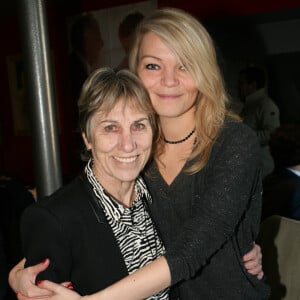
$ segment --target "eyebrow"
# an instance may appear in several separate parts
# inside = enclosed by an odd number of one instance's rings
[[[149,121],[149,118],[148,117],[145,117],[141,118],[133,122],[137,122],[146,121],[144,120]]]
[[[153,55],[149,55],[147,54],[142,56],[141,55],[140,60],[147,58],[151,58],[161,61],[161,59],[160,58]]]
[[[101,121],[96,123],[97,125],[100,124],[98,125],[105,123],[120,123],[116,120],[106,119],[107,120],[103,120]],[[147,117],[143,117],[141,118],[140,118],[136,120],[133,121],[133,123],[144,121],[147,120],[145,121],[149,121],[149,118]]]

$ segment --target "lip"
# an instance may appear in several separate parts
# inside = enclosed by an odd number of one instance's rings
[[[112,157],[119,162],[124,163],[131,163],[136,161],[138,157],[138,155],[134,155],[136,156],[125,157],[115,156]]]
[[[157,94],[157,96],[163,99],[176,99],[182,96],[180,95],[182,94]]]

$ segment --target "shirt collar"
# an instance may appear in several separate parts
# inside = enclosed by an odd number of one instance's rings
[[[125,207],[121,204],[111,195],[106,191],[98,180],[93,172],[92,168],[94,160],[90,159],[87,164],[85,168],[85,173],[88,179],[93,188],[93,190],[102,207],[111,217],[117,221],[119,221],[123,215],[138,206],[140,201],[146,200],[148,204],[152,204],[152,199],[147,189],[144,181],[141,176],[137,177],[134,188],[136,196],[130,208]]]

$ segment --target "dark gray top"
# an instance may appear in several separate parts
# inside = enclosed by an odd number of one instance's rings
[[[245,270],[242,260],[242,256],[251,249],[259,231],[261,208],[261,197],[262,189],[259,165],[259,145],[255,133],[245,125],[228,118],[213,148],[208,164],[200,171],[192,175],[180,172],[171,185],[167,185],[159,173],[155,161],[150,164],[145,178],[154,202],[150,206],[151,213],[166,247],[166,256],[171,272],[172,284],[176,286],[178,294],[173,299],[195,300],[200,299],[232,300],[237,299],[266,299],[269,289],[264,282],[251,275]]]

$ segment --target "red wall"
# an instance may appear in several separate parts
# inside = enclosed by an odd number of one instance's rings
[[[18,27],[18,18],[16,14],[0,19],[0,27],[2,40],[2,44],[0,48],[0,80],[1,84],[0,125],[1,134],[0,151],[0,172],[6,172],[15,174],[18,177],[30,183],[34,182],[32,150],[32,138],[28,136],[26,137],[15,136],[13,128],[13,120],[6,61],[7,56],[20,54],[21,50],[20,37]],[[65,61],[67,53],[65,40],[66,36],[65,19],[68,16],[75,15],[81,12],[86,11],[139,2],[135,1],[118,0],[114,1],[110,0],[90,0],[72,1],[72,6],[65,6],[66,1],[57,0],[52,2],[51,7],[48,8],[48,14],[50,43],[54,58],[54,67],[56,91],[57,96],[59,120],[61,129],[60,134],[62,166],[64,175],[68,176],[74,172],[73,163],[69,155],[70,147],[73,147],[73,137],[70,133],[70,115],[68,112],[68,92],[65,85],[66,67]],[[181,8],[190,12],[201,19],[219,19],[225,17],[247,15],[300,6],[300,0],[267,0],[263,1],[259,0],[244,1],[236,0],[230,0],[224,1],[212,0],[199,3],[192,1],[190,3],[180,0],[158,0],[158,7],[169,6]]]

